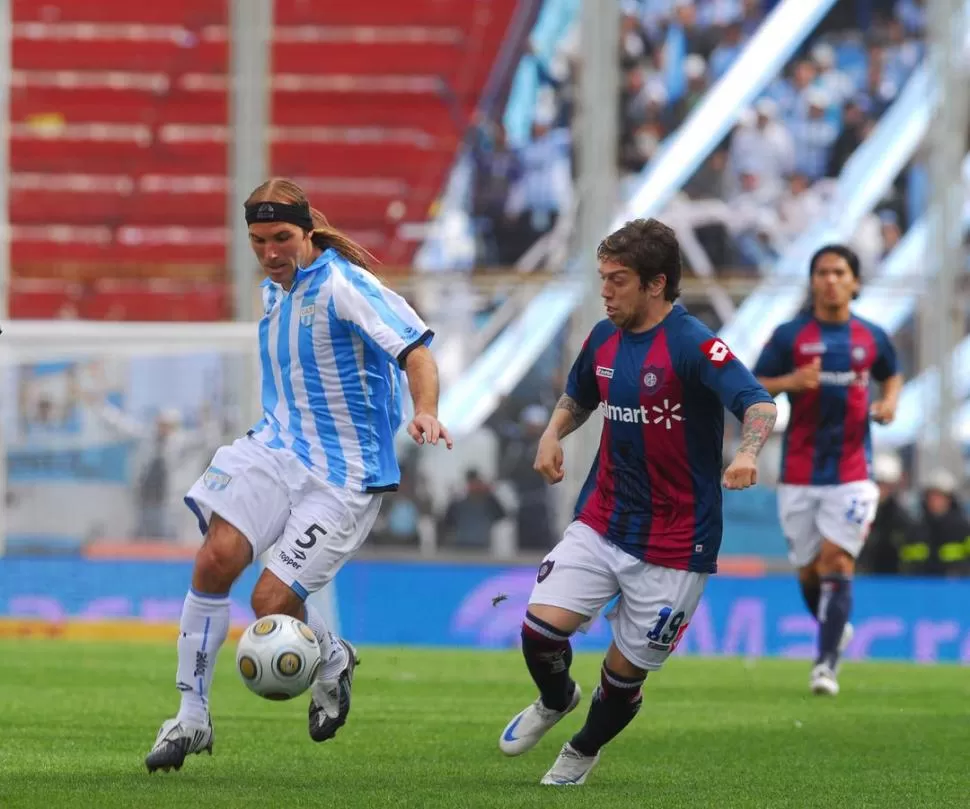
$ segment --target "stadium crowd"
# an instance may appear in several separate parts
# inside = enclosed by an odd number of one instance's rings
[[[753,271],[779,254],[823,208],[842,167],[895,99],[922,58],[926,13],[923,0],[839,3],[800,51],[751,108],[744,110],[736,127],[695,174],[678,200],[678,214],[695,227],[714,267]],[[621,121],[617,157],[621,177],[626,185],[653,159],[665,138],[679,127],[710,87],[726,73],[773,4],[756,0],[624,0],[619,36]],[[573,175],[578,74],[580,70],[579,23],[575,20],[547,62],[532,48],[529,53],[539,77],[530,138],[520,144],[511,144],[501,120],[480,120],[474,149],[476,172],[471,207],[479,244],[478,261],[481,266],[511,265],[576,208]],[[867,266],[888,254],[925,203],[926,170],[918,164],[901,174],[892,191],[858,230],[854,244]]]

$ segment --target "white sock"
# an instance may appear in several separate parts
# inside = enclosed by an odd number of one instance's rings
[[[227,637],[230,623],[230,601],[228,595],[211,595],[198,593],[190,589],[185,599],[181,616],[178,649],[177,686],[181,693],[181,703],[177,719],[193,725],[206,725],[209,720],[209,696],[217,654]]]
[[[347,651],[336,635],[330,632],[321,614],[311,604],[305,604],[306,615],[305,621],[317,638],[320,646],[323,663],[318,674],[318,679],[325,680],[337,679],[338,675],[347,665],[349,661]]]

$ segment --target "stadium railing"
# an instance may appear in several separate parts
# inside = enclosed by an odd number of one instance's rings
[[[653,162],[647,167],[616,222],[635,217],[657,215],[682,184],[686,182],[736,122],[741,111],[758,97],[832,6],[835,0],[784,0],[774,8],[730,70],[717,82]],[[588,284],[569,273],[542,290],[510,325],[446,392],[443,398],[441,412],[457,433],[474,429],[490,412],[485,402],[495,402],[520,380],[554,335],[558,333],[576,309]],[[586,267],[586,262],[578,259],[571,268]],[[494,369],[504,371],[496,380]]]

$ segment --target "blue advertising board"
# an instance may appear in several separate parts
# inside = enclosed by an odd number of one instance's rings
[[[358,561],[349,563],[337,577],[337,597],[342,632],[359,644],[507,648],[517,645],[522,616],[535,576],[534,568],[440,563]],[[51,622],[135,618],[148,622],[176,622],[192,570],[190,563],[10,558],[0,560],[0,617],[31,617]],[[854,617],[856,636],[846,655],[851,659],[884,659],[970,663],[970,580],[928,580],[897,578],[862,578],[856,582]],[[814,654],[815,622],[804,609],[794,576],[777,575],[751,578],[713,576],[677,654],[805,658]],[[233,621],[243,625],[253,618],[248,603],[258,572],[251,567],[233,589]],[[603,650],[609,643],[610,631],[605,619],[597,620],[587,635],[576,635],[577,650]]]

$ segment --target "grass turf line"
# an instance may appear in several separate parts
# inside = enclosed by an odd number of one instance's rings
[[[842,676],[843,693],[835,700],[812,697],[807,691],[808,665],[803,662],[673,658],[661,673],[648,677],[643,708],[633,724],[606,749],[585,787],[556,789],[537,785],[562,743],[582,724],[599,668],[598,656],[578,655],[572,671],[584,687],[584,702],[529,754],[510,760],[499,753],[496,742],[505,723],[535,696],[518,653],[363,648],[349,721],[333,741],[314,745],[306,730],[306,696],[288,703],[266,703],[247,691],[234,671],[232,643],[220,655],[212,701],[216,736],[213,756],[190,756],[181,772],[147,774],[143,761],[161,721],[177,711],[174,644],[0,641],[0,808],[22,809],[204,806],[208,809],[277,805],[284,807],[459,807],[632,806],[733,808],[932,807],[964,805],[970,784],[966,751],[970,749],[970,680],[964,667],[847,663]]]

